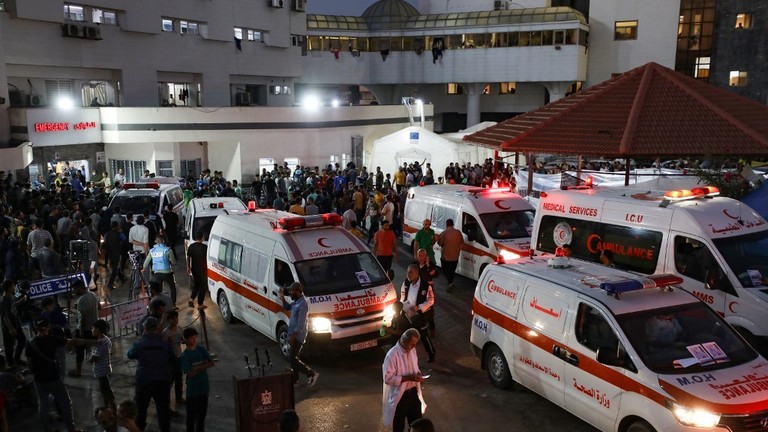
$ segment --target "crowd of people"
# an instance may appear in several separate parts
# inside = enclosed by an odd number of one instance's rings
[[[195,383],[212,364],[203,352],[192,353],[191,363],[184,361],[185,353],[196,348],[195,335],[179,329],[175,287],[172,266],[177,258],[176,247],[179,218],[169,207],[161,214],[121,214],[120,209],[107,207],[110,199],[128,179],[121,169],[115,175],[91,173],[63,164],[60,168],[25,184],[14,180],[13,175],[0,174],[0,250],[3,295],[0,304],[6,370],[17,372],[29,366],[40,403],[40,418],[47,428],[48,395],[57,400],[56,406],[68,429],[74,430],[64,379],[83,377],[83,362],[90,362],[105,404],[94,414],[107,430],[142,430],[146,425],[146,411],[151,399],[157,404],[160,430],[169,430],[171,390],[175,392],[177,406],[181,403],[193,404],[198,417],[188,418],[188,430],[202,430],[206,402],[201,401],[199,393],[208,383]],[[490,159],[482,165],[452,163],[437,176],[429,163],[402,164],[393,175],[378,168],[369,173],[366,167],[330,165],[324,168],[296,166],[293,171],[286,165],[255,175],[249,190],[243,190],[236,180],[226,180],[222,172],[206,170],[199,176],[189,175],[183,183],[186,203],[195,196],[233,196],[256,200],[261,208],[277,208],[301,215],[337,212],[343,216],[343,226],[366,240],[386,270],[390,270],[397,251],[396,238],[402,236],[402,215],[408,187],[444,183],[482,186],[511,177],[511,171],[494,167]],[[147,317],[142,322],[143,335],[127,355],[138,361],[136,390],[132,417],[122,414],[109,383],[111,342],[103,320],[99,320],[99,299],[94,293],[100,285],[102,296],[130,280],[141,268],[153,267],[142,279],[150,282],[151,296]],[[32,301],[29,289],[34,280],[80,273],[85,277],[72,284],[77,318],[70,323],[60,302],[64,296],[51,296]],[[405,314],[424,315],[424,321],[415,325],[426,348],[434,331],[434,318],[424,298],[412,298],[406,287],[402,297]],[[438,237],[433,234],[424,236],[424,251],[414,250],[413,259],[421,279],[431,287],[431,276],[423,268],[434,268],[434,256],[427,256]],[[196,272],[206,252],[195,253],[196,264],[187,260],[187,272],[200,281],[195,283],[190,306],[203,307],[204,274]],[[156,356],[153,345],[168,347],[168,362]],[[69,371],[65,368],[67,351],[75,351],[75,364]],[[187,398],[181,392],[181,375],[187,374]],[[138,181],[151,181],[155,175],[146,170]],[[195,235],[195,247],[205,247],[202,236]],[[0,399],[13,388],[0,386]],[[305,371],[314,383],[318,374],[309,369]],[[171,295],[163,294],[163,281],[171,288]],[[429,361],[434,361],[434,348],[429,348]],[[187,351],[181,352],[181,340],[186,342]]]

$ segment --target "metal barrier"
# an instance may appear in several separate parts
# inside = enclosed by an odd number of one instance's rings
[[[149,297],[140,297],[140,298],[114,304],[110,304],[108,300],[100,300],[99,317],[107,321],[110,327],[110,331],[109,335],[111,339],[119,338],[129,336],[136,336],[141,334],[140,324],[142,320],[147,314],[147,309],[149,302]]]

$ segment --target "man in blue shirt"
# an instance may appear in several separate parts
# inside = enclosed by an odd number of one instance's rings
[[[288,334],[290,345],[290,359],[293,372],[294,385],[298,387],[299,381],[299,372],[308,376],[307,386],[311,387],[315,385],[319,377],[319,373],[308,367],[299,357],[300,352],[306,340],[308,329],[308,306],[306,298],[303,294],[303,285],[299,282],[294,282],[289,288],[290,295],[292,302],[288,303],[282,290],[280,293],[280,298],[283,304],[284,309],[290,311],[290,318],[288,326]]]

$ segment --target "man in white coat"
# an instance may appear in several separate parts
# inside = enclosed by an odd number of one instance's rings
[[[403,432],[407,429],[407,425],[420,418],[425,411],[427,406],[424,401],[420,384],[425,381],[426,377],[422,375],[419,368],[417,352],[414,348],[418,345],[420,337],[418,330],[411,328],[403,333],[398,343],[389,350],[382,365],[383,377],[383,418],[385,426],[392,428],[393,432]],[[403,423],[407,418],[407,424]]]

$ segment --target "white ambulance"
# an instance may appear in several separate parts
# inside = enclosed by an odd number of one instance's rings
[[[412,251],[415,235],[422,228],[424,219],[431,219],[431,227],[438,236],[446,227],[445,223],[447,219],[453,219],[455,228],[464,234],[465,245],[462,250],[457,269],[457,273],[476,280],[488,264],[514,259],[528,254],[531,233],[534,217],[534,209],[525,199],[506,188],[483,188],[459,185],[431,185],[424,187],[412,187],[408,192],[404,210],[403,241]],[[440,248],[435,245],[435,264],[440,265]]]
[[[674,275],[643,276],[576,259],[535,257],[518,259],[509,264],[488,266],[477,285],[473,305],[471,344],[491,382],[499,388],[508,388],[516,381],[603,431],[622,432],[684,431],[764,431],[768,422],[768,363],[717,314],[691,294],[670,285],[681,281]]]
[[[391,305],[397,300],[397,292],[380,265],[362,241],[340,226],[341,217],[336,214],[301,216],[274,210],[255,210],[250,212],[218,216],[212,227],[208,242],[208,284],[211,297],[217,303],[225,322],[239,319],[266,336],[278,342],[282,353],[287,357],[290,349],[287,331],[289,317],[280,300],[279,293],[296,281],[302,282],[309,307],[309,332],[306,348],[313,353],[336,351],[355,351],[378,346],[389,339],[378,335],[382,323],[390,321],[393,314]]]
[[[661,192],[623,188],[586,188],[573,190],[545,192],[541,196],[533,231],[534,247],[539,252],[554,252],[556,247],[571,244],[572,256],[591,261],[597,261],[601,250],[612,250],[616,267],[644,274],[672,273],[683,278],[682,286],[708,304],[761,350],[768,330],[768,223],[747,205],[732,199],[718,196],[717,188],[701,188]]]
[[[203,232],[203,237],[207,240],[215,219],[220,215],[234,214],[248,211],[246,206],[240,198],[234,197],[204,197],[192,199],[189,203],[184,213],[183,231],[185,250],[186,252],[189,243],[195,241],[196,232]]]

